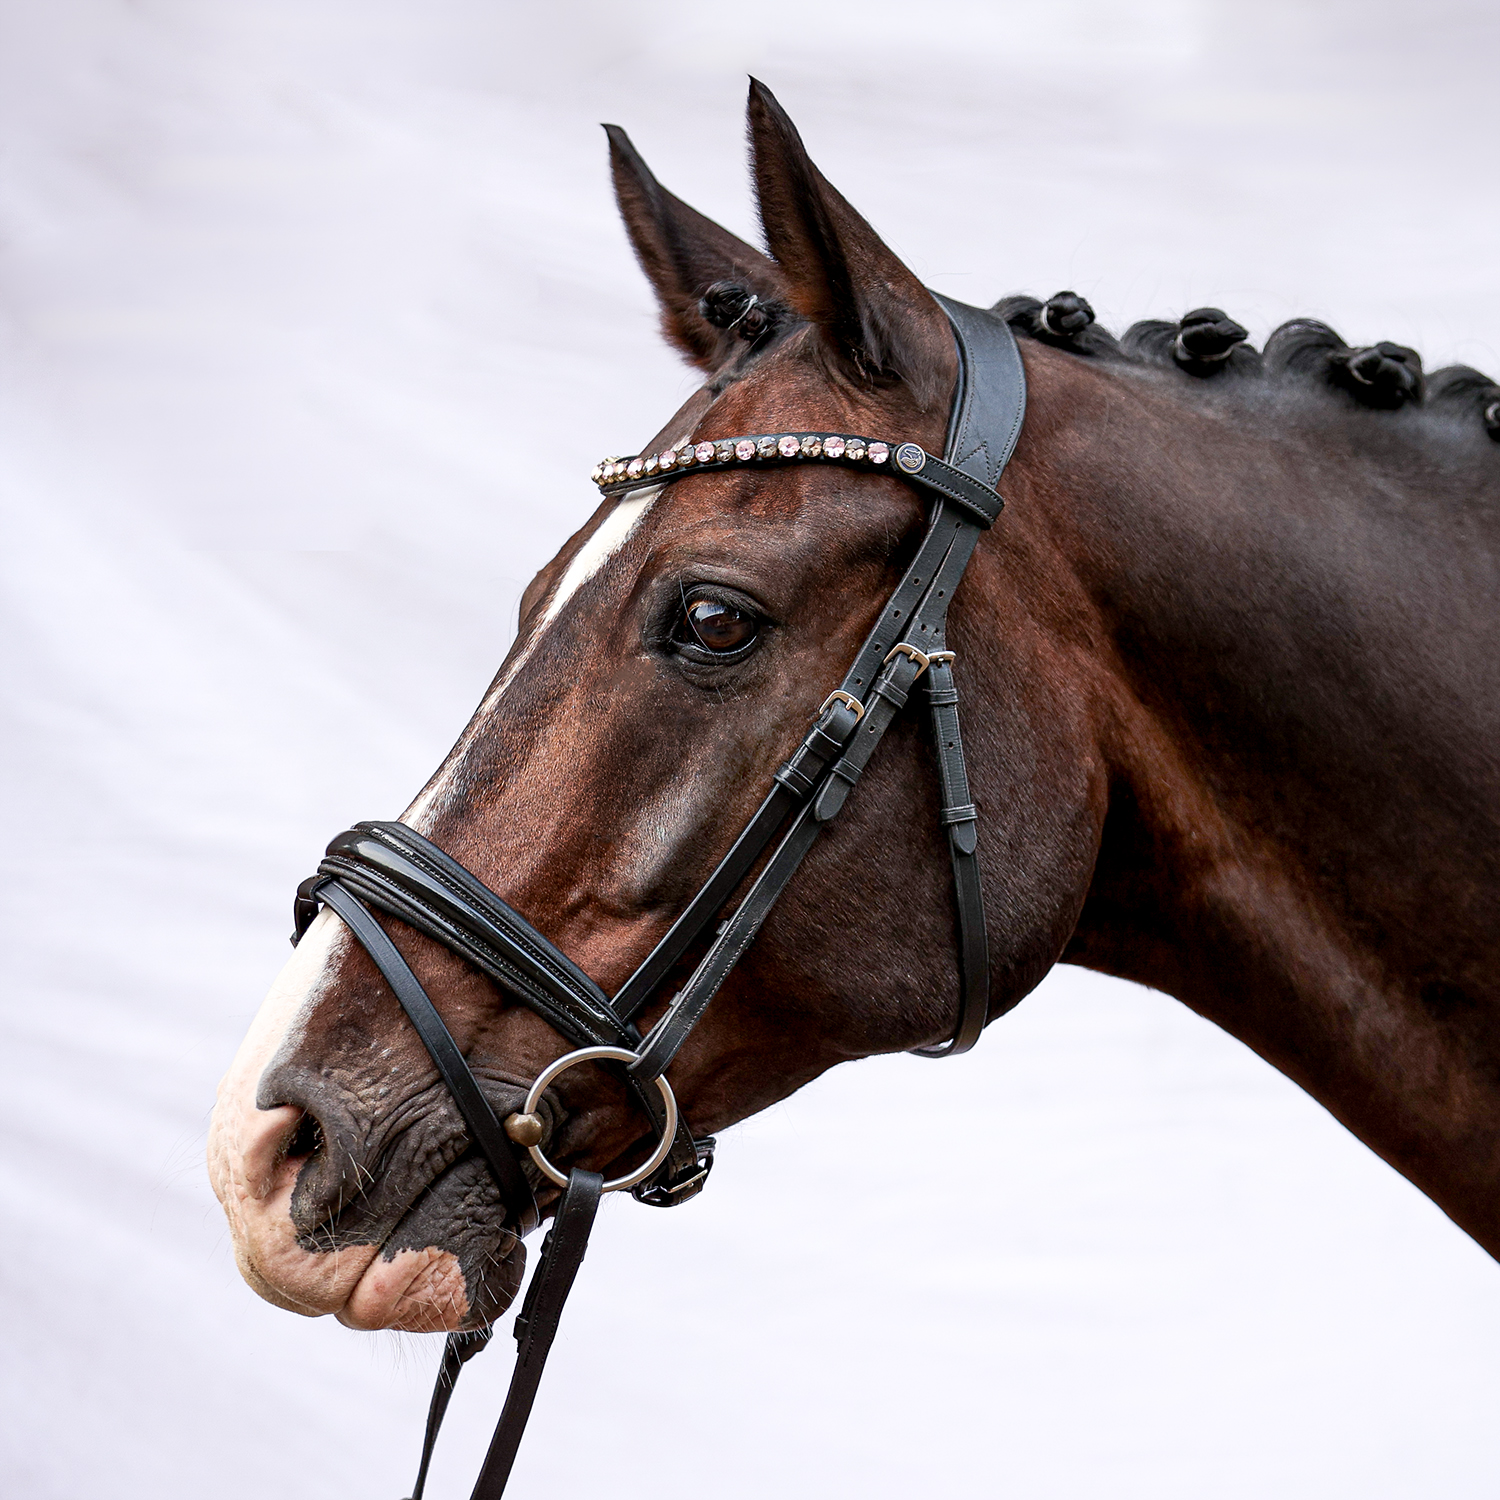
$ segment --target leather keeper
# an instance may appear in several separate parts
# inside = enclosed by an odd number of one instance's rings
[[[849,763],[846,757],[834,764],[814,804],[812,817],[820,823],[829,821],[840,812],[850,792],[862,773],[862,768]]]

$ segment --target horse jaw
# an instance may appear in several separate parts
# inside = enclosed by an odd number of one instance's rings
[[[256,1108],[257,1084],[269,1063],[305,1024],[350,938],[330,911],[319,915],[274,983],[219,1087],[208,1138],[208,1167],[211,1185],[227,1216],[237,1267],[252,1290],[275,1306],[310,1317],[333,1314],[350,1327],[426,1332],[460,1327],[469,1311],[464,1275],[454,1254],[432,1247],[381,1257],[379,1245],[352,1247],[326,1253],[309,1252],[300,1245],[290,1209],[300,1163],[285,1154],[303,1115],[296,1107]]]

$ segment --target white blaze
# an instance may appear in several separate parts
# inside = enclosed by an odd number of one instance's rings
[[[493,709],[534,652],[543,635],[578,589],[598,572],[627,541],[664,486],[660,485],[632,491],[622,498],[573,557],[549,599],[543,613],[525,646],[484,700],[474,722],[476,727]],[[402,822],[422,833],[425,821],[451,786],[454,773],[468,742],[467,734],[450,755],[443,768],[402,817]]]

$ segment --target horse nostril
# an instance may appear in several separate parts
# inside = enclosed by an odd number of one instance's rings
[[[325,1139],[321,1123],[313,1113],[304,1110],[295,1130],[287,1142],[284,1155],[287,1160],[312,1157],[322,1150]]]

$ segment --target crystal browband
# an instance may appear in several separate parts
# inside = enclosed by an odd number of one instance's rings
[[[782,433],[745,436],[684,444],[657,453],[610,458],[597,465],[590,476],[604,494],[627,490],[648,482],[675,479],[689,472],[775,466],[805,462],[831,462],[869,472],[885,469],[939,494],[986,528],[994,522],[1004,504],[996,491],[910,441],[897,444],[860,437],[818,433]]]
[[[752,436],[682,444],[675,448],[629,458],[613,457],[598,464],[590,477],[603,489],[681,469],[793,462],[821,459],[878,467],[889,462],[892,445],[882,441],[831,434],[786,434]],[[908,444],[919,454],[926,455],[914,444]]]

